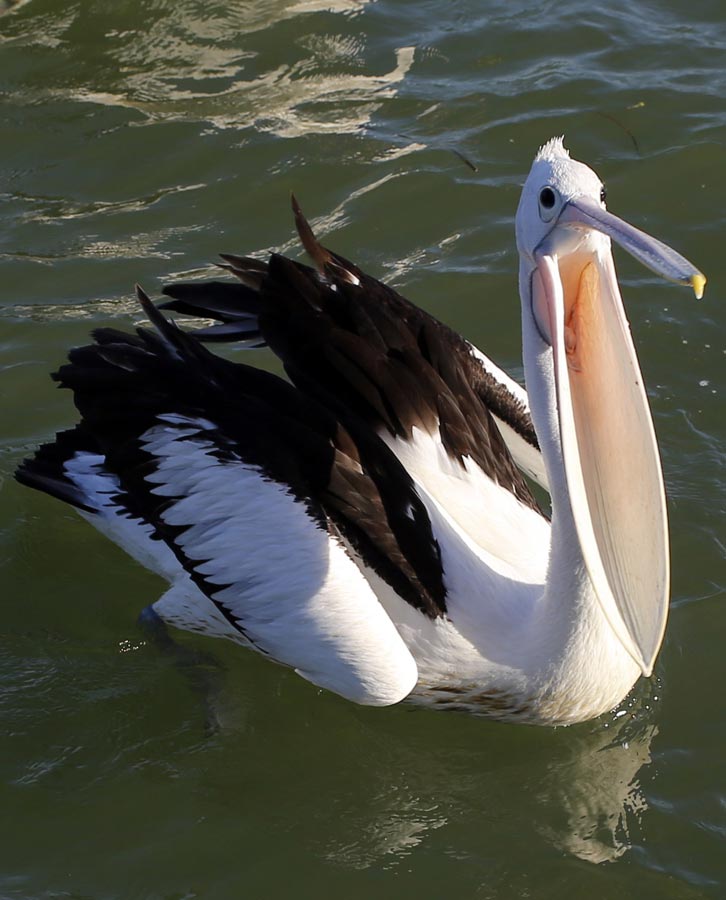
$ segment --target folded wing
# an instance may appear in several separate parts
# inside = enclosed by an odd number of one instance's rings
[[[249,315],[251,298],[257,293],[257,320],[261,338],[282,360],[289,377],[302,391],[343,417],[351,413],[382,438],[411,475],[421,495],[437,505],[471,541],[512,568],[539,577],[546,562],[548,528],[523,472],[546,484],[543,466],[524,390],[455,332],[343,258],[325,249],[316,241],[299,208],[295,207],[298,228],[304,245],[318,266],[314,269],[274,254],[264,272],[259,261],[225,254],[226,265],[241,281],[233,287],[245,292],[245,314]],[[172,284],[163,291],[174,299],[164,306],[186,314],[217,316],[207,283]],[[522,530],[542,531],[542,560],[522,559]],[[498,524],[495,533],[490,526],[495,517]]]
[[[105,328],[96,332],[96,344],[74,350],[55,378],[73,392],[83,423],[25,463],[18,476],[26,483],[74,503],[92,519],[111,504],[136,525],[143,540],[162,541],[194,583],[232,627],[261,652],[293,668],[309,680],[362,704],[396,703],[412,690],[418,677],[415,662],[357,563],[363,556],[386,590],[386,602],[409,603],[423,616],[434,619],[445,614],[446,599],[440,558],[427,513],[409,477],[384,444],[351,417],[348,429],[330,411],[274,375],[219,359],[168,321],[141,295],[142,304],[158,331],[139,329],[134,336]]]

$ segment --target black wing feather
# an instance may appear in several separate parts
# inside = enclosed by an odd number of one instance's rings
[[[118,477],[121,488],[119,504],[134,516],[152,525],[213,603],[220,585],[207,585],[198,572],[199,561],[186,559],[177,539],[179,530],[166,525],[161,516],[170,499],[157,495],[147,477],[157,464],[140,438],[167,415],[202,418],[215,426],[204,433],[221,459],[236,459],[258,467],[273,481],[285,485],[298,500],[304,503],[313,522],[342,536],[402,598],[432,618],[444,614],[446,606],[440,555],[426,511],[408,474],[385,445],[359,422],[347,429],[336,416],[311,397],[271,373],[224,360],[209,352],[195,337],[176,328],[139,289],[139,300],[156,330],[138,329],[135,335],[105,328],[95,332],[96,344],[71,350],[69,361],[54,376],[61,386],[71,389],[83,423],[73,432],[61,434],[20,467],[17,477],[25,483],[88,509],[63,473],[63,462],[80,447],[80,436],[92,436],[93,451],[105,455],[105,468]]]
[[[224,255],[230,270],[247,285],[257,286],[259,337],[280,357],[291,380],[303,391],[343,417],[351,412],[374,429],[386,428],[393,436],[410,437],[413,426],[429,430],[438,427],[442,441],[452,459],[472,458],[483,471],[533,509],[540,510],[526,480],[511,457],[492,415],[508,424],[535,449],[539,446],[528,410],[474,358],[470,346],[461,336],[346,259],[320,245],[293,197],[293,208],[301,241],[318,268],[314,269],[273,253],[267,266],[256,259]],[[167,306],[178,311],[192,311],[175,301]],[[202,284],[196,287],[200,308],[204,305]],[[170,285],[163,292],[177,297],[176,286]],[[225,322],[235,313],[227,306]],[[206,304],[206,313],[211,315],[211,304]],[[239,313],[248,315],[249,305]]]

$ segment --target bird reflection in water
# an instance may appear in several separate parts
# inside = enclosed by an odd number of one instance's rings
[[[524,868],[527,853],[550,854],[552,848],[593,864],[616,861],[637,843],[641,820],[649,807],[641,782],[651,760],[651,745],[659,730],[654,722],[659,690],[657,679],[642,682],[618,709],[590,723],[551,730],[502,725],[460,713],[442,715],[407,706],[381,713],[318,697],[311,728],[311,707],[302,701],[293,675],[253,662],[255,691],[242,691],[229,674],[211,681],[208,657],[197,668],[186,658],[185,677],[193,677],[194,693],[206,695],[207,732],[215,741],[229,739],[240,754],[240,742],[248,733],[258,742],[264,732],[276,743],[270,720],[279,720],[296,739],[270,763],[281,776],[281,794],[300,792],[300,771],[305,772],[307,801],[298,800],[305,809],[304,839],[310,853],[332,865],[350,869],[397,869],[413,855],[442,853],[464,860],[493,855],[492,865],[511,865],[513,847],[522,847]],[[286,708],[275,713],[274,696]],[[274,683],[259,685],[264,675]]]
[[[340,840],[322,850],[326,859],[338,865],[356,868],[380,867],[393,868],[416,852],[443,852],[464,860],[494,853],[500,845],[511,862],[513,845],[521,847],[523,855],[532,852],[546,853],[548,845],[593,865],[615,861],[630,850],[648,804],[641,783],[644,768],[651,763],[651,744],[659,729],[650,720],[651,697],[641,696],[630,699],[618,710],[590,724],[560,730],[563,739],[527,760],[531,746],[513,764],[508,760],[472,777],[476,767],[467,753],[469,765],[455,765],[447,775],[436,749],[429,761],[436,772],[435,789],[421,790],[421,780],[407,778],[398,788],[380,791],[372,805],[379,808],[356,812]],[[492,726],[485,725],[484,745],[488,745]],[[498,762],[502,754],[493,748]]]

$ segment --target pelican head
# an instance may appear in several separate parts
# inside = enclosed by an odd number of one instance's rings
[[[532,336],[527,345],[548,362],[545,367],[553,384],[543,394],[554,399],[547,401],[557,465],[564,471],[564,498],[553,495],[553,513],[569,505],[583,559],[601,609],[617,637],[644,674],[649,676],[662,640],[667,614],[669,590],[669,545],[663,480],[651,415],[614,268],[611,245],[612,239],[652,270],[670,280],[691,286],[700,298],[706,278],[677,252],[606,211],[604,184],[588,166],[571,159],[559,137],[540,148],[524,186],[516,218],[517,243],[520,255],[520,285],[524,333]],[[538,377],[536,368],[527,370],[528,389],[533,396],[538,386],[528,383]]]

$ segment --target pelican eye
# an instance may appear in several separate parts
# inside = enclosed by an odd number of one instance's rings
[[[607,196],[607,192],[606,188],[602,185],[600,192],[600,203],[605,204]]]
[[[561,205],[561,199],[557,191],[552,186],[545,186],[540,190],[539,197],[539,214],[542,221],[548,223],[554,219]]]
[[[551,210],[554,206],[556,201],[556,197],[553,189],[549,187],[546,187],[541,190],[539,200],[540,198],[540,203],[544,209]]]

